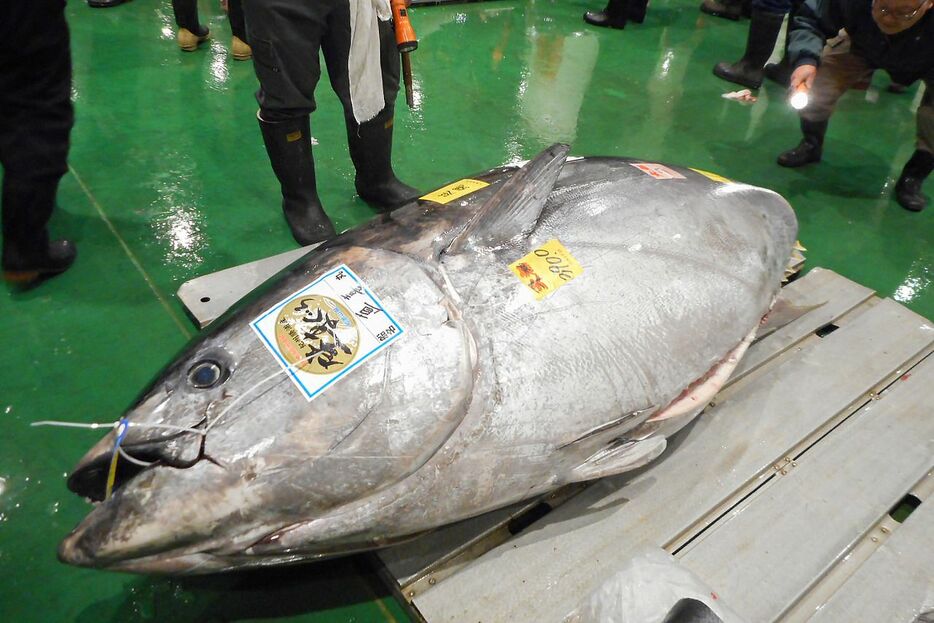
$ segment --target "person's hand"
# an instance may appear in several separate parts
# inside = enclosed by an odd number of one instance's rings
[[[817,73],[817,68],[812,65],[802,65],[795,69],[790,78],[790,92],[805,91],[810,91]]]

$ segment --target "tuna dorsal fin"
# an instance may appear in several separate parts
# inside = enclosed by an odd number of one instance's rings
[[[475,246],[496,247],[516,237],[527,235],[534,227],[566,159],[570,148],[567,144],[554,144],[518,170],[476,213],[470,220],[464,230],[455,237],[445,252],[449,254],[459,253],[469,244]]]

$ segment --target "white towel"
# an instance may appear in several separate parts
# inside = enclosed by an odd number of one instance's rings
[[[348,66],[350,94],[354,115],[359,124],[371,119],[385,107],[382,84],[379,31],[377,22],[391,19],[391,9],[389,0],[349,0],[351,37]]]

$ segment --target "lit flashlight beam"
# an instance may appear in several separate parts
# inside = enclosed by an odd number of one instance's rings
[[[803,109],[807,106],[809,101],[809,97],[807,91],[799,90],[792,95],[790,99],[790,104],[794,109],[799,110]]]

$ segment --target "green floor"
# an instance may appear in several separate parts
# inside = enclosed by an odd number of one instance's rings
[[[77,121],[73,134],[71,173],[63,179],[52,233],[75,239],[81,252],[74,269],[28,293],[2,292],[0,407],[4,427],[0,449],[0,620],[14,622],[91,621],[407,621],[402,609],[359,560],[192,580],[157,579],[69,568],[55,561],[56,543],[84,516],[89,506],[65,490],[64,475],[98,436],[96,432],[28,427],[35,420],[114,421],[139,390],[195,331],[173,293],[186,279],[295,247],[278,209],[277,188],[254,120],[256,83],[250,63],[234,62],[228,55],[229,29],[214,1],[201,3],[216,38],[196,54],[178,52],[168,0],[137,0],[113,9],[95,10],[73,0],[68,9],[73,39]],[[912,151],[918,90],[896,96],[885,91],[887,77],[879,74],[869,91],[848,93],[830,127],[824,163],[799,171],[775,166],[775,155],[798,141],[797,121],[778,87],[767,85],[756,105],[742,105],[719,97],[732,87],[710,75],[715,61],[739,58],[747,25],[703,16],[694,0],[653,0],[646,22],[617,32],[585,27],[579,16],[598,2],[512,0],[415,9],[410,12],[421,44],[413,59],[417,93],[416,109],[408,110],[400,99],[396,125],[396,168],[401,178],[425,190],[504,162],[528,158],[555,141],[571,142],[574,154],[629,155],[698,167],[779,191],[796,207],[809,265],[830,268],[934,319],[934,207],[913,215],[888,198],[901,165]],[[355,196],[339,106],[325,81],[313,121],[320,194],[339,229],[370,219],[372,211]]]

